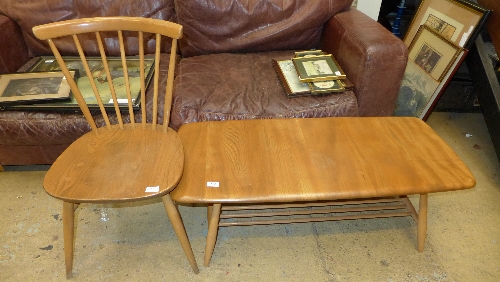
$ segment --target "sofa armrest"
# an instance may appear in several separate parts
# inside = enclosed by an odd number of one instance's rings
[[[20,27],[12,20],[10,18],[0,14],[0,38],[4,39],[0,45],[0,74],[7,73],[11,73],[15,72],[29,60],[28,50],[24,40],[22,34]]]
[[[320,44],[320,49],[333,55],[337,60],[355,87],[354,91],[357,97],[360,116],[389,116],[393,114],[399,89],[407,63],[408,51],[405,44],[381,25],[358,10],[352,9],[337,14],[328,21],[324,27]]]

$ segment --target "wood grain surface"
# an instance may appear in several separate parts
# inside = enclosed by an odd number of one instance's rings
[[[475,186],[475,179],[467,167],[446,143],[425,123],[417,118],[395,117],[361,117],[353,118],[275,119],[192,123],[183,125],[178,132],[185,148],[185,165],[183,177],[171,195],[175,201],[190,203],[284,202],[366,198],[427,193],[471,188]],[[207,182],[218,182],[220,187],[207,187]]]
[[[118,129],[116,124],[111,130],[104,128],[98,128],[99,134],[92,132],[87,133],[72,144],[56,161],[57,165],[50,168],[44,180],[44,185],[47,193],[62,200],[72,202],[113,202],[137,200],[163,195],[173,189],[178,182],[182,173],[184,161],[182,143],[176,132],[171,129],[166,133],[161,129],[151,130],[151,125],[145,128],[137,127],[132,130],[130,124],[126,124],[124,129]],[[159,186],[159,192],[146,192],[146,188]]]

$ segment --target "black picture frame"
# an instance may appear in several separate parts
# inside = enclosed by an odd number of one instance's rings
[[[62,72],[33,72],[29,73],[22,73],[6,74],[0,75],[0,107],[29,104],[36,104],[61,101],[70,101],[70,88],[67,80],[65,76]],[[76,71],[71,71],[71,75],[75,78]]]

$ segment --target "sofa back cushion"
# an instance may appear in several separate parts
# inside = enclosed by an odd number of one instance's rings
[[[335,14],[350,7],[352,0],[174,0],[178,23],[184,26],[184,37],[180,42],[180,48],[182,55],[186,57],[204,54],[230,52],[252,52],[297,49],[308,49],[317,48],[323,24]]]
[[[4,14],[16,22],[21,28],[31,56],[48,55],[52,54],[46,42],[42,42],[35,38],[32,32],[34,26],[52,22],[60,21],[78,18],[108,16],[131,16],[148,17],[162,19],[170,21],[175,21],[175,17],[174,4],[173,0],[122,0],[118,1],[114,0],[35,0],[2,0],[0,7],[0,14]],[[70,46],[73,44],[64,44],[64,40],[73,40],[70,38],[65,38],[62,43],[62,49],[60,50],[63,55],[74,55],[78,53],[72,48],[63,46]],[[82,44],[86,45],[96,38],[81,37]],[[148,40],[148,49],[149,53],[155,52],[152,40]],[[118,43],[114,45],[117,50],[107,50],[113,54],[119,54]],[[138,35],[134,34],[125,40],[133,40]],[[127,50],[131,55],[137,53],[137,50]],[[170,44],[166,44],[166,50],[170,49]],[[96,56],[98,54],[97,47],[94,48]]]

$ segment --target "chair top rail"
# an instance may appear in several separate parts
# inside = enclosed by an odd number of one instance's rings
[[[97,17],[93,18],[87,18],[75,19],[37,26],[33,28],[33,32],[39,39],[44,40],[66,36],[69,34],[77,34],[94,32],[99,31],[114,31],[119,30],[136,31],[140,31],[159,34],[173,38],[178,39],[182,38],[182,26],[178,24],[162,20],[149,18],[135,17]]]

